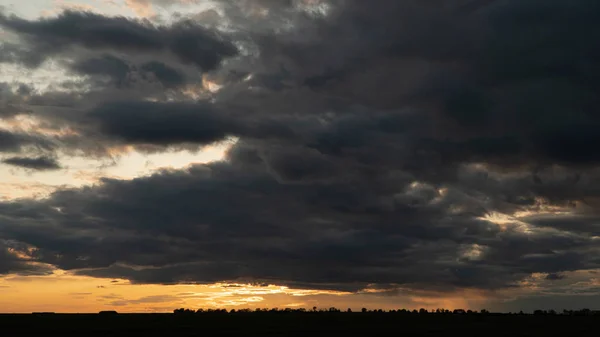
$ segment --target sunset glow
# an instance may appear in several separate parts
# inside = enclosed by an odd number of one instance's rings
[[[351,0],[0,0],[0,312],[171,312],[175,309],[240,308],[351,309],[395,309],[523,311],[600,308],[600,171],[598,106],[600,62],[597,45],[600,7],[588,0],[463,0],[457,1]]]

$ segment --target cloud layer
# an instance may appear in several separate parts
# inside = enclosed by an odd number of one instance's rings
[[[437,1],[381,0],[376,7],[366,1],[218,1],[218,10],[187,17],[169,25],[69,11],[50,18],[29,21],[7,14],[0,15],[0,25],[13,34],[13,43],[0,46],[0,62],[16,63],[15,54],[28,67],[37,67],[47,60],[62,57],[65,71],[82,76],[86,91],[66,81],[60,91],[25,90],[6,84],[6,104],[0,117],[9,120],[18,114],[6,107],[21,105],[51,128],[70,126],[75,134],[55,137],[0,132],[0,150],[15,155],[3,163],[38,168],[59,168],[55,162],[22,158],[26,145],[50,143],[40,151],[51,154],[56,148],[89,151],[123,144],[162,152],[174,147],[200,147],[234,138],[238,140],[222,161],[130,180],[103,179],[99,186],[59,190],[43,201],[25,200],[0,204],[0,237],[36,247],[32,258],[66,270],[97,277],[124,278],[140,283],[215,282],[233,280],[265,280],[294,287],[357,290],[369,287],[437,290],[518,288],[531,274],[544,273],[548,282],[560,281],[565,273],[599,268],[600,176],[597,153],[599,56],[598,3],[586,0],[474,1]],[[10,264],[0,266],[0,273],[14,270]]]

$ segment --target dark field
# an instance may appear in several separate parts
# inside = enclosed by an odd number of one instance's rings
[[[280,313],[276,314],[260,313],[208,314],[197,315],[151,314],[125,314],[113,315],[79,314],[25,315],[10,314],[0,315],[1,336],[191,336],[390,336],[480,336],[484,337],[497,336],[509,337],[516,336],[600,336],[600,316],[574,316],[498,315],[494,314],[484,315],[400,315],[392,313]]]

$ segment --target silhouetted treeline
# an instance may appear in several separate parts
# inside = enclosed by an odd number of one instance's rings
[[[314,307],[310,310],[303,308],[261,308],[251,309],[247,308],[241,309],[196,309],[198,310],[182,308],[175,309],[173,314],[184,315],[191,315],[209,313],[227,314],[246,313],[339,313],[343,312],[350,313],[354,312],[350,308],[343,310],[334,307],[326,308],[320,308]],[[418,310],[398,309],[387,310],[381,309],[373,309],[361,308],[360,313],[419,315],[514,315],[532,315],[524,312],[492,313],[485,309],[479,311],[459,309],[450,310],[442,308],[428,311],[427,309],[422,308]],[[553,310],[534,310],[533,315],[543,315],[549,316],[552,315],[575,316],[600,316],[600,310],[592,310],[585,308],[578,310],[564,310],[560,312]]]
[[[0,314],[0,325],[5,336],[88,336],[93,337],[114,336],[175,336],[179,337],[192,336],[280,336],[299,337],[406,336],[452,336],[471,337],[541,336],[545,337],[584,336],[598,336],[599,312],[586,309],[570,311],[537,311],[533,314],[513,314],[491,313],[485,310],[479,311],[441,309],[437,310],[368,310],[341,310],[336,308],[310,309],[218,309],[194,310],[181,308],[176,310],[176,314],[168,313],[55,314],[49,315]]]

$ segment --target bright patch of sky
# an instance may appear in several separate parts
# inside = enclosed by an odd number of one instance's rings
[[[214,308],[233,307],[237,309],[246,308],[293,308],[297,307],[326,309],[330,307],[347,308],[357,311],[363,307],[391,309],[407,307],[434,309],[439,307],[452,308],[484,307],[483,304],[490,298],[489,294],[482,294],[475,291],[462,291],[450,294],[412,293],[403,293],[397,296],[377,296],[368,292],[353,294],[322,290],[292,289],[284,286],[219,283],[210,285],[181,284],[177,285],[134,285],[125,280],[98,279],[84,276],[76,276],[61,270],[55,270],[53,274],[44,276],[23,276],[11,275],[0,278],[0,306],[6,312],[52,311],[57,312],[97,312],[101,310],[117,310],[121,312],[172,312],[173,308]]]
[[[148,0],[0,0],[0,6],[4,7],[8,12],[27,19],[34,19],[40,17],[52,16],[69,9],[74,10],[98,12],[109,16],[122,16],[144,18],[148,19],[157,18],[166,21],[170,21],[178,13],[185,14],[185,12],[196,13],[211,7],[210,1],[204,0],[181,0],[163,1],[163,5],[154,5]]]
[[[68,73],[53,60],[46,62],[36,69],[29,69],[25,67],[13,64],[5,63],[0,63],[0,82],[5,82],[9,84],[17,85],[22,83],[28,85],[33,88],[39,93],[43,93],[51,89],[51,91],[61,91],[63,87],[60,84],[68,82],[77,82],[84,79],[80,76],[75,76]]]
[[[0,164],[0,200],[8,200],[18,198],[44,198],[59,187],[78,187],[98,183],[100,177],[128,179],[149,175],[158,170],[184,168],[192,164],[205,163],[222,159],[225,151],[231,146],[230,142],[206,147],[195,153],[187,151],[168,151],[163,153],[147,154],[128,149],[111,158],[99,160],[85,157],[74,157],[59,154],[58,159],[64,169],[54,171],[36,172]],[[6,12],[28,19],[54,16],[67,9],[95,12],[110,16],[121,16],[141,18],[167,23],[186,12],[197,13],[210,8],[210,2],[202,0],[177,0],[170,3],[164,2],[162,6],[152,5],[150,1],[142,0],[79,0],[75,1],[63,0],[0,0],[0,5]],[[49,60],[36,69],[32,69],[12,64],[0,64],[0,82],[16,85],[24,83],[33,87],[40,93],[48,90],[61,91],[60,83],[79,81],[82,77],[70,75],[62,68],[57,60]],[[0,31],[5,37],[11,37],[8,33]],[[0,129],[7,129],[3,122]],[[6,154],[3,159],[11,156]]]
[[[117,15],[122,14],[122,6],[118,6],[120,1],[104,0],[79,0],[75,1],[63,0],[0,0],[0,5],[4,7],[8,12],[27,19],[34,19],[43,16],[50,16],[55,15],[66,9],[93,11],[111,15]]]
[[[193,164],[205,163],[222,159],[225,151],[231,145],[227,144],[221,144],[206,147],[196,153],[188,151],[174,151],[152,154],[146,154],[131,150],[109,159],[97,160],[84,157],[58,157],[64,168],[58,171],[34,172],[25,169],[12,167],[5,165],[0,166],[0,200],[7,200],[19,198],[42,198],[48,196],[51,192],[60,187],[77,187],[95,184],[102,178],[130,179],[150,175],[158,170],[169,169],[181,169]]]

